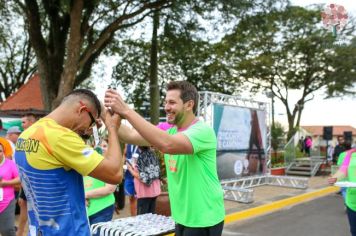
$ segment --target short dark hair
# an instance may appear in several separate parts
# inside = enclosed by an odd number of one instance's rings
[[[22,116],[25,117],[28,119],[34,118],[33,119],[33,121],[37,121],[40,117],[40,116],[30,112],[28,113],[26,113]]]
[[[187,81],[172,81],[168,83],[166,87],[167,89],[167,91],[174,90],[180,90],[181,92],[180,97],[183,101],[184,103],[190,100],[193,100],[194,104],[193,109],[193,113],[195,114],[197,110],[198,102],[198,92],[195,86],[190,83]]]
[[[101,106],[100,102],[95,94],[91,91],[87,89],[78,89],[74,90],[64,97],[63,101],[65,101],[67,97],[72,96],[78,96],[83,98],[87,100],[94,106],[97,111],[98,117],[100,117],[101,113]]]

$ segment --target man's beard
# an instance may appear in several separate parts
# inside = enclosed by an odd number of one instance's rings
[[[183,116],[184,116],[182,112],[179,112],[172,121],[168,120],[168,123],[173,125],[177,125],[177,124],[182,122],[183,118]]]

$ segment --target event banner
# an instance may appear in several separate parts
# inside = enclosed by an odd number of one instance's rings
[[[228,105],[214,104],[213,109],[214,118],[213,125],[217,138],[218,164],[219,179],[225,179],[258,174],[262,174],[266,172],[266,167],[265,152],[267,141],[267,136],[266,111],[262,110],[248,108]]]

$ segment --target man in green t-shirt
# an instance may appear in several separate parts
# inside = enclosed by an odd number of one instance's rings
[[[168,188],[171,206],[172,216],[176,223],[176,236],[198,236],[205,235],[218,236],[222,234],[225,212],[223,198],[223,192],[217,175],[216,154],[216,137],[213,129],[198,119],[195,115],[198,103],[198,92],[193,85],[185,81],[176,81],[168,83],[165,101],[165,108],[168,124],[164,124],[157,127],[148,122],[127,105],[116,91],[109,89],[105,95],[105,106],[129,121],[136,130],[132,130],[122,124],[119,130],[119,136],[125,142],[143,146],[150,145],[165,153],[165,162],[167,169]]]
[[[341,154],[340,156],[343,160],[340,167],[336,173],[332,176],[328,178],[328,183],[332,184],[345,178],[346,176],[348,181],[352,183],[356,183],[356,149],[352,149],[345,152],[346,155],[341,157]],[[345,200],[346,210],[348,217],[350,227],[351,235],[356,236],[356,188],[350,187],[346,191],[346,196]]]

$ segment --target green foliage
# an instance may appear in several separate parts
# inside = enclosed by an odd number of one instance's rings
[[[3,101],[13,93],[17,91],[21,85],[23,85],[33,73],[36,68],[34,54],[30,46],[28,34],[17,30],[27,26],[27,25],[22,19],[18,17],[19,9],[10,1],[5,1],[0,4],[0,16],[2,20],[0,22],[0,92],[0,102]]]
[[[286,163],[285,162],[284,152],[273,152],[271,155],[271,166],[272,168],[285,167]]]
[[[278,148],[283,141],[285,133],[284,128],[280,123],[276,122],[271,128],[271,145],[274,151],[277,151],[278,149]]]
[[[298,158],[302,158],[306,157],[306,154],[300,150],[299,146],[295,151],[295,157]]]
[[[119,84],[124,88],[125,94],[127,98],[127,102],[133,103],[136,108],[142,107],[143,103],[149,101],[149,61],[150,59],[149,55],[150,46],[149,44],[139,40],[134,41],[132,40],[125,40],[113,48],[113,52],[119,54],[120,58],[114,70],[113,75],[113,79],[118,81],[118,85]]]
[[[285,163],[274,163],[276,164],[272,164],[272,166],[270,167],[275,168],[285,167]]]
[[[65,95],[69,93],[73,88],[79,85],[86,79],[90,77],[93,65],[97,62],[98,57],[109,47],[115,37],[121,37],[129,29],[140,23],[152,12],[156,9],[167,7],[173,2],[169,0],[125,1],[127,0],[107,1],[89,0],[91,1],[73,0],[42,1],[30,0],[23,1],[15,0],[13,4],[18,10],[16,18],[24,17],[24,21],[27,25],[18,29],[25,35],[24,31],[30,36],[31,44],[37,58],[38,71],[40,75],[45,108],[49,110],[57,106]]]
[[[278,163],[284,163],[284,152],[273,152],[271,155],[271,162],[272,166]]]
[[[163,30],[158,38],[159,45],[158,60],[158,79],[161,90],[160,92],[162,97],[162,87],[168,80],[186,80],[196,85],[199,90],[207,90],[229,94],[234,94],[243,89],[241,83],[236,79],[231,79],[233,76],[228,69],[222,50],[213,43],[232,28],[231,22],[236,22],[245,14],[253,14],[257,11],[266,11],[276,7],[275,1],[247,1],[243,0],[229,1],[218,1],[214,0],[204,1],[198,1],[180,0],[174,2],[169,8],[161,9],[160,13],[161,23]],[[143,38],[138,40],[126,40],[118,42],[112,52],[120,56],[117,65],[114,70],[113,77],[123,87],[130,102],[138,106],[148,99],[149,89],[148,82],[149,60],[148,56],[151,45]],[[279,1],[278,5],[283,5],[287,1]]]
[[[331,46],[335,49],[335,56],[331,58],[332,62],[335,66],[334,65],[334,70],[329,77],[335,78],[327,87],[327,94],[330,96],[353,95],[355,95],[355,90],[353,86],[356,81],[356,71],[355,67],[356,55],[356,37],[353,37],[350,44],[347,44],[338,42]]]
[[[263,91],[268,90],[272,92],[273,96],[280,100],[285,106],[289,124],[288,139],[294,133],[295,127],[299,126],[301,116],[305,103],[313,99],[313,92],[327,88],[330,94],[337,91],[344,92],[355,82],[355,71],[352,65],[355,60],[355,53],[354,49],[347,39],[355,32],[354,24],[350,24],[340,35],[346,40],[345,46],[338,48],[324,46],[327,45],[334,45],[337,39],[333,37],[331,32],[321,26],[320,9],[312,10],[294,6],[288,7],[267,13],[263,12],[245,17],[237,24],[233,32],[222,39],[219,45],[231,75],[238,82],[242,81],[250,84],[252,91]],[[295,105],[290,106],[289,93],[291,89],[301,89],[302,93]],[[339,60],[340,55],[346,60]],[[345,76],[345,80],[340,78]]]

